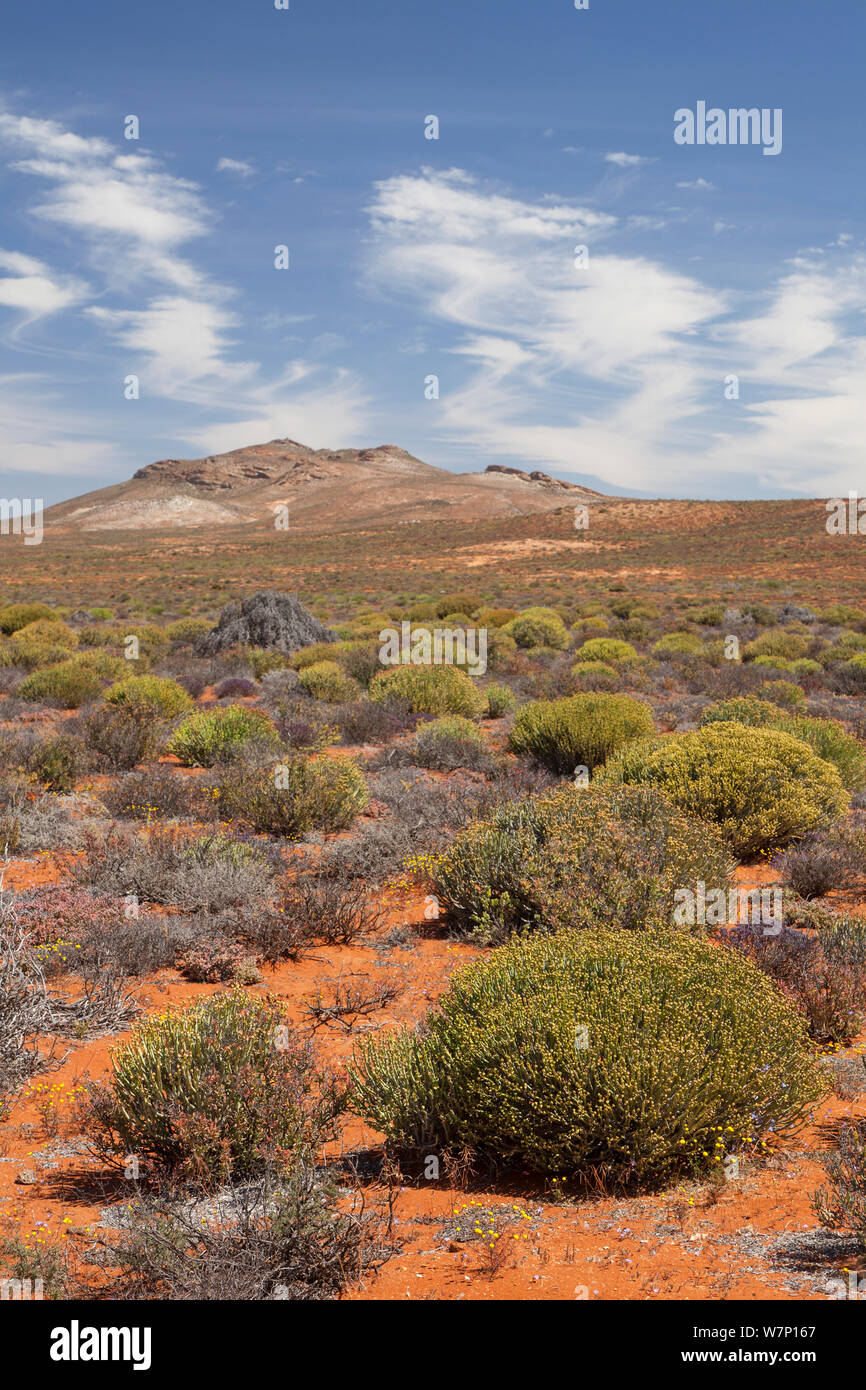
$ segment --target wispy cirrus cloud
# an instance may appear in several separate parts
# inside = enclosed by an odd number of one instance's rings
[[[629,228],[595,209],[543,200],[531,204],[485,188],[463,171],[425,172],[381,182],[369,211],[375,235],[368,272],[374,284],[412,300],[419,314],[445,322],[455,331],[452,352],[471,365],[469,375],[439,400],[443,430],[492,457],[517,457],[640,491],[692,490],[705,469],[714,479],[756,473],[762,485],[796,493],[854,486],[866,414],[866,341],[852,315],[863,294],[862,271],[849,261],[833,275],[811,263],[783,276],[756,296],[706,284],[677,264],[628,251],[616,244]],[[591,243],[591,257],[578,269],[572,261],[571,239],[578,235]],[[724,403],[723,382],[733,373],[742,379],[742,399]]]
[[[75,307],[119,357],[119,375],[136,374],[149,397],[198,407],[211,415],[206,425],[194,427],[195,438],[207,438],[207,450],[234,447],[240,429],[300,434],[304,427],[312,443],[328,443],[335,425],[356,437],[364,420],[364,393],[358,380],[319,361],[300,371],[297,363],[269,366],[237,356],[237,336],[242,323],[236,288],[209,277],[193,247],[211,234],[218,220],[199,184],[172,173],[152,153],[66,130],[57,122],[0,111],[0,147],[11,156],[10,168],[40,189],[26,210],[35,227],[50,226],[78,267],[86,266],[94,284],[58,271],[19,251],[0,252],[0,305],[19,313],[19,324]],[[43,413],[45,458],[57,458],[52,439],[63,429],[47,407]],[[217,167],[244,178],[255,170],[246,162],[222,159]],[[339,382],[342,400],[336,413],[328,403],[330,388]],[[27,450],[10,451],[15,459],[38,457],[33,440]],[[0,429],[14,429],[18,416],[14,410],[0,420]],[[70,464],[80,468],[78,451],[69,449]],[[101,456],[101,446],[94,440],[94,455]]]

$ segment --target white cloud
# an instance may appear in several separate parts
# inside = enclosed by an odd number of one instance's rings
[[[225,172],[236,175],[244,179],[248,178],[254,175],[256,171],[255,166],[249,162],[226,157],[221,157],[216,166],[217,172]]]
[[[65,131],[58,123],[0,112],[0,145],[13,155],[12,170],[44,186],[28,212],[63,237],[77,265],[87,264],[103,284],[93,292],[79,280],[54,274],[35,258],[14,250],[0,253],[0,303],[30,317],[63,310],[89,296],[101,300],[85,309],[85,317],[117,345],[118,377],[138,375],[143,395],[200,408],[197,435],[206,452],[281,435],[326,442],[359,435],[366,419],[366,399],[360,384],[350,375],[323,364],[279,364],[265,374],[260,363],[235,359],[236,335],[241,327],[233,287],[214,283],[188,254],[188,244],[209,234],[216,221],[199,186],[166,170],[150,153]],[[88,454],[102,462],[105,446],[91,438],[80,450],[59,423],[62,414],[44,415],[35,435],[21,424],[27,413],[7,408],[4,439],[17,460],[47,471],[81,470]],[[255,170],[247,162],[221,159],[217,168],[244,177]],[[18,445],[8,430],[18,429]]]
[[[638,166],[652,161],[647,157],[629,154],[624,152],[613,152],[605,154],[605,161],[624,168]]]
[[[693,189],[705,191],[715,191],[716,187],[713,183],[701,177],[692,181],[685,181],[677,182],[676,187],[683,189]]]
[[[24,323],[46,315],[55,313],[85,299],[89,288],[82,282],[71,277],[54,276],[48,267],[34,258],[20,253],[0,250],[0,269],[12,272],[8,277],[0,276],[0,304],[21,311]]]
[[[798,267],[751,301],[702,284],[680,267],[613,249],[620,228],[613,217],[545,199],[531,204],[485,188],[457,170],[445,176],[426,171],[380,184],[370,214],[376,234],[368,274],[379,289],[415,302],[420,323],[431,317],[451,325],[458,338],[452,351],[472,365],[467,377],[443,393],[438,404],[443,435],[487,457],[519,459],[646,492],[694,493],[698,477],[755,476],[761,486],[813,494],[856,486],[866,420],[866,340],[850,326],[866,292],[866,263],[841,265],[833,275],[813,265]],[[588,266],[575,268],[571,253],[578,228],[592,248]],[[740,375],[742,401],[724,402],[724,377]]]

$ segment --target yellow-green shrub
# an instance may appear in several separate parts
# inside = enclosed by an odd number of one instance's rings
[[[766,632],[743,647],[743,660],[747,662],[760,658],[780,657],[789,660],[805,657],[809,647],[809,639],[799,634],[782,631]]]
[[[622,677],[614,668],[605,662],[594,661],[577,662],[572,668],[572,674],[581,689],[590,691],[597,690],[615,690],[620,683]]]
[[[177,756],[184,765],[208,767],[252,740],[274,743],[278,742],[278,734],[272,722],[264,712],[244,706],[235,705],[211,710],[197,710],[187,716],[174,732],[167,745],[167,751]]]
[[[849,799],[836,768],[816,755],[804,741],[773,728],[755,728],[733,721],[707,724],[697,731],[662,739],[644,739],[624,747],[599,774],[602,784],[641,783],[658,786],[686,811],[719,825],[735,852],[743,857],[783,845],[843,813]]]
[[[513,619],[503,626],[503,632],[514,640],[519,648],[548,647],[560,650],[567,645],[568,631],[561,617],[553,609],[542,607],[531,607],[522,611]]]
[[[679,655],[693,655],[700,654],[703,649],[703,644],[700,638],[693,634],[684,632],[676,632],[665,635],[656,642],[651,650],[654,657],[663,658]]]
[[[625,744],[652,731],[652,717],[647,707],[631,697],[604,693],[585,693],[552,701],[531,702],[519,711],[510,737],[510,748],[517,753],[530,753],[540,762],[556,773],[572,773],[577,766],[584,766],[591,770],[599,765]]]
[[[391,701],[404,702],[412,713],[456,714],[471,718],[480,718],[486,707],[485,697],[468,675],[450,664],[436,665],[405,665],[381,672],[370,682],[369,699],[385,705]]]
[[[590,638],[575,652],[575,661],[579,663],[593,661],[598,661],[612,665],[625,664],[635,661],[638,655],[635,649],[630,643],[614,638]]]
[[[836,720],[811,717],[783,711],[768,700],[746,695],[719,702],[706,708],[701,715],[700,725],[732,720],[754,727],[779,729],[803,741],[821,758],[835,766],[846,790],[854,792],[866,785],[866,748]]]
[[[431,865],[432,887],[452,931],[493,945],[526,930],[552,930],[562,927],[614,926],[626,930],[671,924],[677,889],[701,882],[725,890],[729,885],[734,864],[729,846],[717,828],[686,814],[657,789],[646,787],[600,788],[597,783],[585,790],[568,783],[542,795],[510,801],[486,817],[469,824]]]
[[[583,1175],[615,1185],[647,1186],[676,1176],[721,1171],[726,1154],[798,1127],[827,1086],[816,1071],[802,1018],[764,974],[735,952],[680,934],[590,931],[516,940],[458,972],[421,1029],[373,1036],[362,1044],[353,1066],[354,1106],[399,1151],[467,1148],[482,1160],[563,1176]]]
[[[299,675],[300,686],[313,698],[334,703],[352,701],[360,696],[360,686],[348,675],[338,662],[330,660],[321,660],[300,668]]]
[[[191,643],[198,637],[212,630],[214,625],[210,620],[203,618],[185,617],[167,625],[163,630],[165,637],[171,642]]]
[[[42,670],[33,671],[17,689],[16,694],[21,700],[36,701],[66,709],[76,708],[95,699],[101,693],[102,685],[97,674],[82,663],[72,660],[68,660]]]
[[[348,828],[369,802],[369,795],[364,778],[356,762],[349,758],[324,758],[310,759],[294,756],[269,768],[231,770],[223,779],[218,789],[219,813],[227,819],[241,821],[257,832],[281,835],[294,840],[311,830],[336,831]]]
[[[29,643],[51,645],[71,650],[77,647],[79,641],[78,634],[63,622],[46,619],[39,619],[25,625],[17,630],[16,641],[20,643]]]
[[[153,713],[156,718],[172,719],[194,708],[194,702],[186,690],[172,679],[147,675],[131,676],[113,685],[106,695],[106,701],[113,705],[133,705]]]
[[[249,1177],[272,1165],[286,1162],[299,1148],[326,1138],[316,1121],[311,1057],[288,1032],[280,1004],[236,991],[198,1000],[185,1010],[156,1013],[137,1025],[130,1039],[114,1051],[109,1078],[91,1089],[92,1133],[101,1151],[118,1155],[133,1153],[142,1161],[202,1184]],[[286,1034],[285,1047],[274,1046],[279,1028]]]
[[[5,605],[0,610],[0,632],[11,634],[30,623],[41,620],[51,620],[55,616],[53,611],[47,604],[36,602]]]

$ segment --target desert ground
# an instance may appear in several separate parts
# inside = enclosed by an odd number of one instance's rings
[[[866,571],[859,536],[828,536],[823,502],[591,501],[586,529],[577,529],[574,505],[463,519],[458,506],[444,519],[376,523],[309,514],[283,531],[257,521],[169,530],[78,529],[65,513],[37,547],[0,540],[0,813],[4,846],[0,1009],[0,1275],[41,1281],[45,1298],[807,1302],[857,1297],[866,1283]],[[530,971],[566,938],[575,977],[612,961],[670,982],[672,1018],[682,1006],[682,970],[708,971],[707,998],[651,1061],[654,1011],[642,993],[626,1028],[613,1004],[588,1031],[590,1057],[562,1054],[559,1008]],[[474,979],[486,994],[493,1029],[475,1057],[469,1033],[460,1058],[488,1090],[469,1100],[436,1072],[387,1052],[388,1038],[419,1049],[460,981]],[[487,663],[381,665],[382,630],[485,632]],[[661,1077],[651,1111],[608,1068],[593,1082],[614,1119],[588,1109],[576,1128],[560,1106],[574,1071],[602,1063],[591,1052],[602,1035],[625,1074]],[[738,906],[720,919],[677,925],[674,892],[715,871]],[[544,1046],[504,1007],[496,961],[509,961]],[[506,1037],[526,1066],[498,1090],[486,1065]],[[286,1030],[278,1065],[243,1050],[259,1028]],[[516,805],[541,818],[550,856],[538,855],[514,819]],[[243,1062],[226,1074],[207,1034],[226,1038]],[[196,1016],[204,1023],[193,1052],[172,1028]],[[749,917],[752,889],[774,905],[772,919]],[[754,1068],[754,1124],[744,1122],[744,1081]]]

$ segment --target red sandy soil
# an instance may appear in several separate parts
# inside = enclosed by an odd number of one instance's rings
[[[768,1239],[816,1229],[809,1196],[824,1180],[818,1157],[840,1123],[859,1107],[832,1097],[821,1105],[805,1131],[768,1155],[741,1160],[741,1177],[713,1184],[688,1182],[655,1195],[624,1198],[593,1194],[560,1198],[528,1178],[498,1183],[407,1180],[395,1199],[395,1233],[404,1247],[382,1270],[346,1295],[349,1299],[750,1300],[827,1299],[827,1279],[844,1277],[841,1261],[812,1270],[786,1266],[765,1246]],[[111,1050],[127,1035],[70,1045],[67,1059],[32,1079],[0,1128],[0,1221],[5,1232],[48,1241],[99,1223],[102,1210],[123,1198],[123,1183],[106,1174],[83,1147],[71,1116],[75,1087],[106,1072]],[[303,1025],[301,1003],[340,980],[396,981],[404,991],[369,1027],[390,1027],[419,1019],[440,994],[453,970],[478,954],[472,947],[439,939],[422,939],[411,949],[376,950],[375,939],[356,946],[315,948],[306,959],[268,971],[257,990],[285,1000],[290,1021]],[[470,1202],[499,1213],[508,1253],[499,1271],[485,1268],[485,1242],[454,1242],[447,1228],[454,1214]],[[138,995],[146,1012],[184,1004],[223,987],[190,984],[168,970],[143,982]],[[407,922],[425,929],[422,897],[399,891],[389,896],[383,930]],[[57,859],[10,863],[6,881],[18,887],[61,877]],[[316,1041],[327,1060],[340,1062],[349,1056],[363,1026],[350,1037],[342,1030],[319,1029]],[[37,1106],[39,1083],[56,1088],[58,1132],[47,1134]],[[344,1148],[374,1146],[380,1138],[356,1120],[346,1129]],[[23,1168],[36,1173],[36,1184],[15,1183]],[[759,882],[757,871],[740,871],[740,882]],[[865,1033],[846,1054],[866,1051]],[[372,1202],[382,1193],[371,1186]]]

